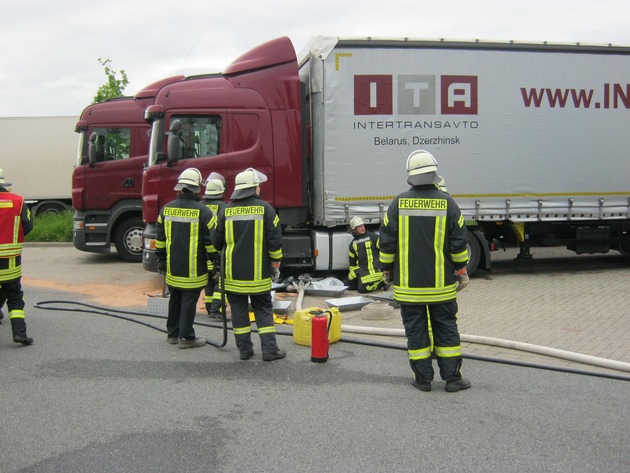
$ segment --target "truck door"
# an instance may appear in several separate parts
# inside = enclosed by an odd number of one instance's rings
[[[160,180],[161,184],[161,207],[177,196],[174,187],[178,177],[185,168],[194,167],[200,170],[205,180],[211,172],[218,172],[225,176],[226,159],[225,144],[226,125],[225,111],[208,110],[201,113],[172,113],[167,121],[167,129],[171,130],[171,125],[176,121],[180,121],[176,131],[169,132],[167,135],[176,135],[179,143],[179,158],[170,164],[162,163]],[[163,149],[167,149],[166,142],[169,136],[166,136]]]
[[[133,126],[105,127],[95,126],[88,132],[97,134],[96,147],[96,162],[92,168],[86,168],[86,188],[90,190],[85,193],[85,208],[92,209],[111,209],[116,203],[126,199],[140,199],[142,186],[142,170],[148,151],[149,138],[148,133],[149,128],[145,126]]]

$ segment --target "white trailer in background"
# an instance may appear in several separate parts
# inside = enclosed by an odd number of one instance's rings
[[[72,172],[78,156],[78,142],[74,129],[78,116],[42,116],[40,117],[0,117],[0,167],[4,170],[7,180],[13,184],[12,190],[25,198],[33,213],[56,212],[71,210],[72,182]]]
[[[314,39],[300,56],[300,77],[305,86],[309,134],[312,138],[311,183],[314,224],[329,227],[346,223],[357,214],[368,223],[379,224],[392,197],[406,188],[405,160],[412,150],[424,149],[434,154],[447,187],[459,205],[467,221],[471,251],[470,269],[490,267],[490,252],[498,239],[521,246],[520,258],[528,258],[530,246],[564,246],[578,253],[603,253],[611,249],[630,254],[630,47],[601,46],[398,40],[358,40],[321,37]],[[337,245],[342,257],[346,241]]]

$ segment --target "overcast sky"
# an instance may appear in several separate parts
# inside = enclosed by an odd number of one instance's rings
[[[79,2],[67,0],[0,0],[0,116],[77,115],[91,102],[98,88],[107,79],[97,58],[110,59],[114,70],[125,70],[130,81],[124,94],[131,95],[149,83],[173,74],[223,70],[232,60],[256,45],[281,36],[289,36],[298,52],[315,36],[468,39],[630,45],[630,2],[626,0],[603,0],[584,2],[573,0],[537,0],[521,1],[499,0],[382,0],[342,1],[258,0],[222,1],[108,0]]]

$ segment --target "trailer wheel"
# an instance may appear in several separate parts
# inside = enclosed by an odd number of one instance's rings
[[[475,235],[471,231],[467,231],[467,244],[469,255],[469,260],[467,266],[467,272],[470,277],[478,268],[481,256],[481,246],[479,241]]]
[[[117,252],[124,261],[133,262],[141,262],[143,251],[143,239],[144,223],[141,217],[132,217],[122,222],[118,227],[116,231],[114,240]]]
[[[63,213],[67,209],[61,204],[52,203],[44,204],[37,208],[37,212],[36,215],[53,214],[55,215]]]

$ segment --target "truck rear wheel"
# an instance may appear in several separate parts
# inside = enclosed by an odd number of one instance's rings
[[[118,227],[115,234],[115,244],[117,252],[123,260],[130,262],[141,262],[143,251],[143,239],[144,223],[141,217],[133,217],[122,222]]]
[[[478,268],[481,256],[481,246],[479,241],[475,235],[471,231],[467,231],[467,243],[469,255],[469,260],[467,266],[467,272],[469,276],[473,274]]]

